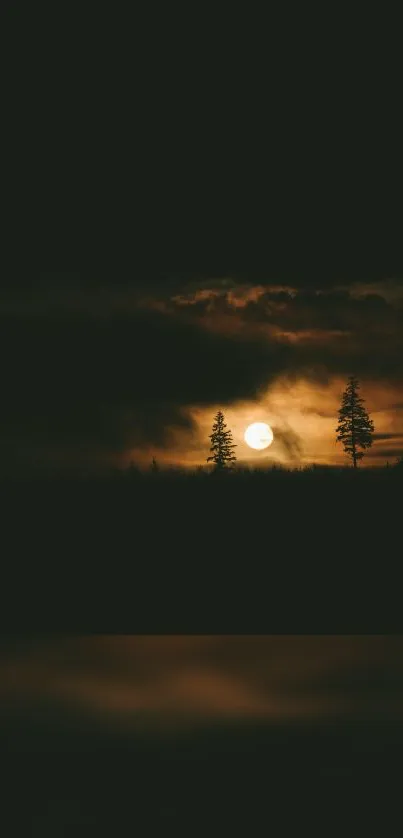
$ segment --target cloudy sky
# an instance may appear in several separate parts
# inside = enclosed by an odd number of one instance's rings
[[[206,461],[214,412],[222,407],[235,438],[238,460],[261,465],[277,462],[293,466],[311,462],[336,464],[345,462],[342,446],[334,441],[339,399],[349,374],[359,376],[365,401],[375,425],[375,444],[365,458],[365,464],[392,462],[403,452],[403,282],[400,277],[380,276],[277,275],[262,271],[243,272],[175,273],[144,276],[137,272],[12,274],[5,278],[0,297],[2,380],[1,443],[3,468],[15,470],[46,464],[91,467],[149,463],[153,455],[162,463],[195,466]],[[265,452],[254,452],[242,441],[246,425],[259,419],[272,425],[276,440]]]

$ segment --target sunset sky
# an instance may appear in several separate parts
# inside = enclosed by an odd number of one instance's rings
[[[399,277],[306,276],[274,276],[272,272],[188,274],[143,275],[117,271],[113,273],[50,273],[9,276],[0,295],[2,378],[1,444],[3,468],[15,470],[48,465],[90,468],[103,466],[148,465],[154,455],[161,464],[196,466],[206,461],[215,410],[222,408],[235,440],[238,461],[255,465],[345,464],[342,446],[335,441],[336,414],[348,374],[359,376],[362,396],[375,425],[375,442],[362,464],[373,465],[394,462],[403,450],[403,283]],[[274,430],[275,442],[266,451],[254,452],[242,441],[246,425],[257,420],[268,422]]]

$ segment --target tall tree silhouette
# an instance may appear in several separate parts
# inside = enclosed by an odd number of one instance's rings
[[[339,418],[338,425],[336,429],[337,441],[342,441],[345,452],[351,457],[355,469],[357,466],[357,461],[364,456],[363,451],[358,450],[369,448],[372,444],[372,437],[374,430],[374,426],[363,404],[363,399],[358,395],[359,386],[359,382],[354,376],[350,376],[347,387],[342,397],[342,402],[339,411]]]
[[[225,468],[227,464],[237,460],[233,450],[236,446],[232,440],[232,432],[228,429],[224,420],[224,414],[220,409],[216,415],[212,430],[212,434],[210,435],[211,445],[210,450],[213,454],[207,458],[207,462],[213,461],[217,470],[221,470]]]

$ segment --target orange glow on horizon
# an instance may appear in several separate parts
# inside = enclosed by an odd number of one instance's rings
[[[243,401],[228,405],[216,405],[189,408],[189,414],[195,425],[195,432],[179,429],[172,429],[171,442],[167,449],[152,447],[132,450],[125,455],[126,465],[132,460],[140,465],[148,465],[154,455],[161,465],[191,467],[205,466],[209,447],[209,436],[215,412],[221,408],[224,412],[226,424],[231,430],[237,447],[235,452],[239,463],[252,466],[271,465],[275,463],[289,467],[299,467],[312,464],[325,465],[344,465],[348,462],[341,445],[337,444],[335,431],[341,394],[345,388],[345,379],[335,377],[326,384],[320,385],[302,378],[295,382],[290,382],[285,378],[277,379],[257,401]],[[398,439],[403,431],[403,415],[390,407],[398,396],[393,387],[373,382],[364,382],[361,390],[367,408],[374,421],[376,434],[390,434]],[[254,450],[247,445],[244,439],[245,428],[258,421],[265,421],[273,429],[274,441],[267,449]],[[388,454],[383,457],[381,452],[391,446],[390,438],[374,440],[373,448],[366,452],[361,467],[386,464]]]

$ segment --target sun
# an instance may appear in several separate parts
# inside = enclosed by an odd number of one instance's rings
[[[273,441],[274,436],[272,430],[269,425],[265,423],[258,422],[250,425],[247,428],[244,435],[244,439],[248,446],[254,449],[261,450],[267,448]]]

